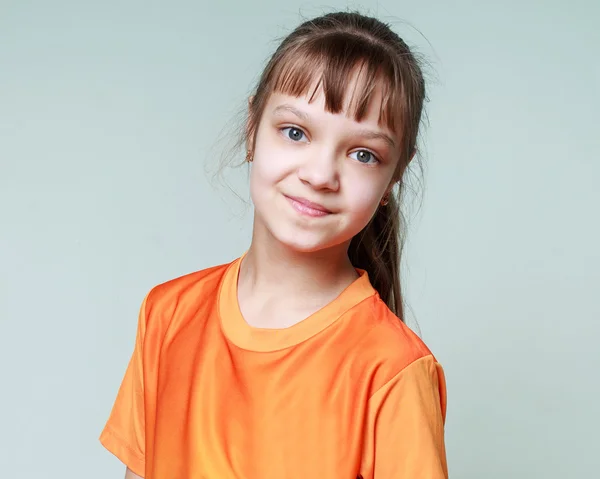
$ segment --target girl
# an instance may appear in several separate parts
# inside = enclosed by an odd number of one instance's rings
[[[101,435],[101,443],[127,465],[127,478],[165,479],[398,478],[447,478],[444,443],[445,387],[442,369],[425,344],[404,324],[399,276],[400,253],[398,196],[402,193],[402,176],[414,155],[425,92],[422,71],[406,44],[381,21],[353,13],[334,13],[303,23],[284,40],[266,67],[250,101],[244,139],[250,170],[250,192],[255,209],[252,241],[246,253],[233,262],[190,274],[155,287],[142,302],[134,351],[107,424]]]

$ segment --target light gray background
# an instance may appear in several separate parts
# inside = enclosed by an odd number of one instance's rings
[[[324,11],[318,3],[262,1],[15,1],[0,0],[0,478],[107,478],[123,476],[123,466],[96,441],[112,404],[133,345],[138,308],[145,293],[155,284],[188,272],[230,260],[243,252],[249,241],[251,215],[227,188],[211,188],[204,167],[217,164],[221,146],[216,137],[239,110],[276,41],[302,19]],[[422,335],[446,368],[449,394],[447,445],[451,477],[468,479],[542,478],[553,479],[600,477],[599,401],[600,173],[600,33],[600,1],[367,1],[357,4],[328,0],[324,10],[355,5],[396,25],[396,30],[430,60],[435,74],[427,107],[431,125],[424,133],[427,172],[422,211],[413,215],[405,272],[412,326],[418,321]],[[243,169],[229,177],[237,192],[246,195]]]

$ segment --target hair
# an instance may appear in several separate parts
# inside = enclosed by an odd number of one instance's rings
[[[383,123],[401,139],[401,152],[393,178],[396,183],[395,192],[389,195],[388,203],[380,206],[368,224],[351,241],[348,255],[354,267],[366,270],[373,286],[387,306],[404,322],[404,313],[400,274],[400,265],[405,233],[405,222],[399,207],[405,186],[403,179],[407,168],[417,150],[417,139],[426,95],[424,78],[420,63],[404,41],[385,24],[374,18],[353,12],[340,12],[327,14],[302,23],[284,39],[268,62],[255,88],[242,140],[247,145],[253,145],[261,118],[271,93],[276,92],[297,96],[314,95],[319,87],[324,91],[326,111],[340,113],[347,101],[349,78],[356,74],[358,80],[347,102],[350,114],[359,122],[364,116],[379,87],[382,95],[379,121]]]

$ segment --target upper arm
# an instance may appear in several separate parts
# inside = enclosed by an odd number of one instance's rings
[[[432,356],[427,356],[412,362],[372,396],[369,403],[368,426],[365,455],[363,459],[364,477],[385,477],[392,478],[409,477],[413,479],[444,479],[448,478],[444,436],[444,426],[446,410],[446,395],[444,374],[441,367]]]

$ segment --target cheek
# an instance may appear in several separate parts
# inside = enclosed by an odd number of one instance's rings
[[[285,156],[279,149],[273,146],[266,146],[261,148],[256,148],[254,160],[251,167],[250,178],[250,192],[254,203],[260,202],[261,199],[266,200],[272,199],[276,191],[276,186],[291,173],[290,163],[286,161]]]
[[[283,144],[281,138],[275,137],[276,133],[264,129],[259,130],[257,137],[253,163],[251,169],[250,183],[256,187],[271,187],[277,184],[291,175],[296,171],[294,165],[297,161],[293,152]]]
[[[347,186],[346,204],[348,211],[356,221],[361,221],[366,225],[378,208],[380,201],[385,189],[385,185],[380,185],[378,181],[365,181],[365,178],[359,178]]]
[[[263,187],[271,186],[277,183],[278,179],[281,175],[281,168],[277,161],[273,158],[269,158],[268,156],[257,154],[251,167],[250,180],[251,186],[255,184],[255,187]]]

